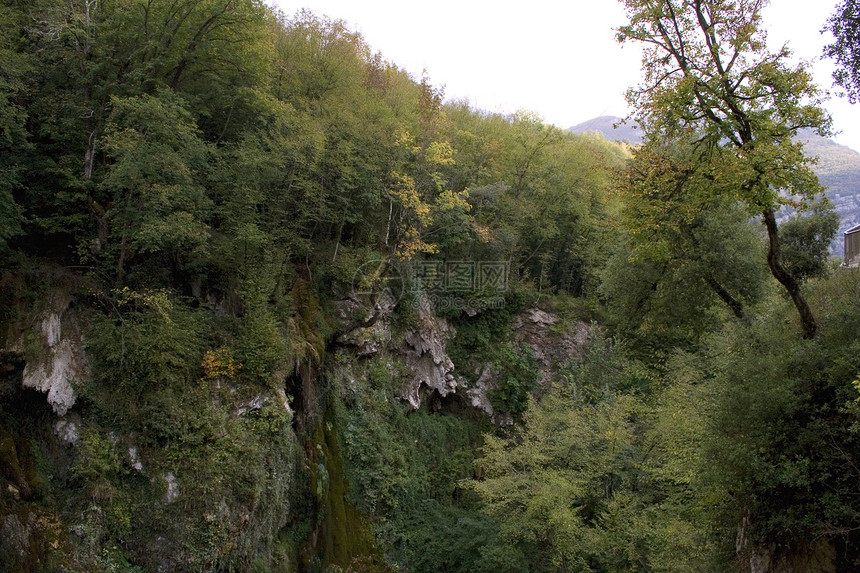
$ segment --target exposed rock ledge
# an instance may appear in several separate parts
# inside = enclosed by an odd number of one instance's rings
[[[419,409],[424,398],[435,392],[444,397],[456,391],[458,385],[453,375],[454,365],[447,354],[445,346],[449,337],[453,335],[453,328],[442,318],[436,316],[431,307],[430,300],[425,296],[419,299],[417,326],[408,330],[396,346],[392,345],[391,318],[397,301],[380,294],[372,308],[354,293],[350,293],[336,304],[336,320],[345,333],[338,337],[338,343],[355,348],[357,356],[366,358],[388,349],[403,359],[406,375],[396,396],[415,410]]]
[[[417,327],[406,333],[401,353],[408,371],[408,378],[401,390],[399,397],[416,410],[420,408],[422,397],[435,391],[443,397],[456,392],[458,384],[454,376],[454,365],[446,351],[445,345],[447,340],[453,333],[453,329],[445,319],[436,316],[431,309],[429,299],[423,298],[418,311],[419,322]]]
[[[415,410],[419,409],[423,400],[435,392],[443,398],[460,390],[473,407],[484,412],[498,423],[505,423],[494,410],[487,394],[495,387],[498,374],[492,364],[470,363],[458,365],[459,375],[455,375],[455,366],[446,351],[446,342],[455,335],[454,328],[444,319],[435,314],[426,296],[419,299],[417,323],[398,341],[392,341],[391,320],[395,305],[393,301],[384,300],[373,309],[363,306],[355,296],[348,296],[336,304],[338,324],[344,333],[337,338],[340,344],[354,347],[358,357],[368,357],[388,349],[403,359],[406,374],[397,393],[398,398]],[[573,362],[583,362],[595,326],[581,321],[576,321],[561,328],[560,319],[557,315],[537,308],[531,308],[518,315],[511,326],[513,344],[531,346],[537,361],[539,387],[544,390],[557,377],[559,370]],[[462,376],[464,368],[475,372],[471,382]]]
[[[560,370],[572,362],[580,363],[584,360],[595,326],[579,320],[559,329],[560,318],[555,314],[536,308],[531,308],[516,316],[512,325],[512,341],[517,345],[527,345],[531,348],[537,361],[539,392],[545,390],[556,378]],[[466,393],[472,406],[486,413],[499,426],[510,425],[513,421],[509,415],[501,415],[494,410],[488,395],[495,388],[499,374],[495,369],[493,364],[471,364],[476,379]]]
[[[556,315],[533,307],[517,316],[512,327],[515,344],[528,344],[533,350],[539,366],[538,384],[543,388],[549,384],[561,368],[573,362],[580,363],[585,359],[589,343],[594,333],[594,325],[578,320],[563,331],[553,327],[561,320]]]
[[[58,416],[64,416],[75,403],[74,385],[89,377],[89,364],[84,351],[83,335],[74,313],[69,307],[72,299],[67,295],[55,292],[48,299],[34,322],[33,332],[23,334],[21,340],[14,345],[19,352],[23,350],[25,340],[35,335],[39,349],[38,353],[29,352],[23,372],[22,387],[33,389],[47,394],[47,400]]]

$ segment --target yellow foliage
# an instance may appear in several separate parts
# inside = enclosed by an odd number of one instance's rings
[[[416,146],[414,138],[408,131],[404,130],[400,135],[396,141],[396,145],[400,146],[410,151],[411,153],[416,154],[420,152],[420,147]]]
[[[201,363],[204,373],[205,380],[211,380],[222,377],[230,378],[234,377],[241,368],[241,364],[235,361],[230,350],[224,347],[214,350],[207,350],[203,357]]]
[[[172,322],[169,313],[173,308],[172,303],[169,299],[168,291],[164,289],[152,290],[145,290],[141,292],[134,291],[125,286],[120,289],[114,289],[114,293],[117,303],[117,307],[122,308],[135,304],[139,304],[146,308],[156,311],[168,323]]]
[[[453,146],[447,141],[433,141],[423,150],[416,146],[413,136],[407,131],[403,131],[399,136],[396,143],[411,153],[414,159],[421,163],[422,158],[431,167],[425,175],[429,175],[435,187],[423,185],[430,188],[420,191],[414,176],[396,171],[390,173],[393,184],[389,190],[390,198],[399,205],[402,211],[399,223],[400,239],[397,249],[398,256],[404,259],[410,259],[418,253],[438,253],[437,245],[423,241],[421,236],[434,222],[434,215],[442,212],[460,210],[465,213],[471,209],[471,205],[467,202],[468,190],[457,193],[446,189],[442,173],[435,171],[435,167],[455,165]]]
[[[467,212],[471,209],[471,205],[468,203],[467,199],[469,195],[467,190],[456,193],[450,190],[444,190],[436,197],[435,206],[438,210],[448,211],[449,210],[461,209],[465,212]]]
[[[392,176],[395,180],[395,187],[389,191],[391,196],[397,200],[404,208],[412,211],[417,217],[420,223],[425,226],[432,224],[432,217],[430,214],[430,205],[422,201],[415,186],[415,182],[412,177],[396,172],[392,172]]]
[[[425,158],[429,163],[437,165],[452,165],[456,162],[453,158],[453,153],[454,151],[450,143],[442,141],[433,141],[428,147],[425,152]]]
[[[399,257],[406,260],[410,260],[417,253],[422,253],[432,254],[438,252],[438,248],[435,244],[427,243],[420,239],[418,231],[411,227],[405,230],[403,238],[397,248],[397,253]]]
[[[487,243],[491,240],[493,235],[490,227],[486,226],[473,222],[472,227],[476,234],[483,243]]]

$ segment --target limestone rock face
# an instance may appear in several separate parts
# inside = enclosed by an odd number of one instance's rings
[[[403,358],[408,371],[408,377],[399,394],[400,398],[416,410],[420,407],[423,397],[435,391],[442,397],[456,392],[458,384],[454,376],[454,365],[446,351],[445,345],[447,340],[453,333],[453,328],[442,318],[435,316],[428,300],[421,301],[418,311],[418,325],[406,333],[400,354]]]
[[[301,443],[290,425],[291,411],[285,386],[241,385],[228,376],[200,379],[197,370],[188,375],[189,400],[174,386],[155,384],[145,389],[147,415],[117,423],[91,418],[95,409],[79,407],[91,371],[83,340],[89,308],[79,310],[72,300],[84,302],[60,288],[73,289],[74,284],[43,291],[28,290],[0,325],[0,400],[12,421],[0,423],[0,571],[54,571],[59,563],[73,571],[102,571],[129,560],[145,571],[203,571],[236,568],[259,557],[273,561],[279,532],[299,513],[294,504],[303,503]],[[112,542],[117,514],[137,525],[124,539],[122,551],[108,555],[101,548]],[[75,467],[88,467],[93,455],[106,464],[98,471],[75,474]],[[96,391],[87,397],[94,401],[107,399]],[[114,513],[116,499],[122,499],[121,514]],[[134,411],[132,400],[121,411]],[[84,511],[69,511],[65,508],[82,506]],[[183,365],[196,369],[200,362]],[[38,307],[30,306],[37,295]]]
[[[40,349],[35,357],[28,359],[23,371],[22,386],[46,393],[48,402],[59,417],[65,415],[75,402],[74,385],[89,376],[89,366],[84,350],[83,334],[73,312],[68,308],[71,300],[67,295],[54,294],[49,299],[37,318],[34,334]]]
[[[583,321],[577,321],[572,325],[562,330],[555,327],[560,321],[559,317],[553,314],[533,307],[519,315],[513,323],[514,339],[515,344],[528,344],[532,349],[539,365],[539,384],[543,387],[549,383],[561,366],[574,362],[581,363],[584,359],[595,327]]]
[[[65,417],[56,421],[53,426],[54,435],[58,437],[61,442],[69,446],[75,446],[79,438],[79,431],[78,429],[81,423],[80,417],[73,414],[67,418]]]
[[[572,362],[583,362],[595,327],[582,321],[577,321],[563,328],[561,319],[556,315],[537,308],[527,310],[516,317],[512,325],[512,342],[517,345],[527,345],[531,347],[538,364],[538,380],[540,387],[539,391],[548,387],[561,368]],[[499,374],[493,364],[470,364],[474,382],[470,384],[461,380],[461,386],[467,386],[466,394],[472,407],[482,411],[488,415],[498,427],[513,424],[513,419],[509,416],[495,412],[488,394],[495,388]],[[458,365],[461,371],[465,365]]]
[[[339,344],[356,347],[356,354],[362,357],[374,355],[386,348],[391,341],[390,319],[396,305],[396,301],[385,293],[381,293],[379,297],[372,300],[354,293],[349,293],[349,295],[335,304],[336,312],[335,316],[338,326],[344,333],[338,339]]]
[[[392,341],[391,320],[397,301],[383,292],[372,299],[351,293],[336,303],[336,318],[338,327],[344,333],[337,338],[338,344],[354,347],[357,357],[369,357],[387,350],[400,357],[404,363],[406,374],[397,396],[415,410],[419,409],[423,400],[434,392],[443,397],[455,392],[458,386],[454,376],[454,365],[447,354],[445,344],[454,331],[445,320],[435,315],[426,296],[418,300],[417,323],[396,340]]]
[[[504,425],[510,421],[495,412],[489,397],[499,375],[493,364],[469,362],[455,366],[447,353],[446,344],[455,335],[454,328],[443,318],[436,315],[427,296],[419,297],[415,325],[396,337],[392,337],[391,324],[397,302],[380,295],[371,302],[353,293],[348,293],[335,304],[337,328],[343,333],[336,339],[340,345],[354,348],[356,356],[363,358],[388,352],[401,358],[405,373],[396,396],[415,410],[419,409],[423,401],[434,393],[442,398],[459,392],[467,403],[491,417],[498,424]],[[557,315],[534,307],[518,315],[511,326],[511,343],[530,346],[538,363],[540,388],[546,388],[564,365],[583,360],[595,327],[583,321],[564,323]]]
[[[478,377],[474,385],[468,389],[466,393],[472,406],[473,407],[486,413],[488,416],[493,417],[495,412],[491,402],[488,396],[488,392],[492,387],[494,378],[498,375],[493,370],[492,365],[486,364],[480,367]]]
[[[376,354],[386,347],[391,340],[390,325],[384,321],[377,321],[373,325],[365,327],[360,326],[341,336],[338,340],[341,344],[356,346],[358,356],[368,356]]]

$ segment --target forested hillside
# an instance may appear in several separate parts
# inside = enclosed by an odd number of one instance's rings
[[[801,130],[798,134],[798,139],[804,143],[806,154],[819,160],[813,169],[826,189],[825,194],[840,217],[839,227],[831,248],[832,255],[843,257],[843,232],[860,224],[860,153],[834,141],[820,136],[809,130]],[[621,141],[634,145],[642,142],[642,132],[638,126],[631,126],[623,123],[621,118],[610,116],[602,116],[568,128],[574,134],[601,134],[609,141]]]
[[[531,111],[499,116],[446,100],[430,77],[412,78],[339,21],[304,12],[288,16],[252,0],[2,1],[0,14],[0,571],[507,572],[853,571],[860,565],[857,487],[860,415],[860,278],[854,269],[836,269],[826,254],[836,223],[786,138],[800,127],[777,126],[737,153],[676,138],[630,147],[546,125]],[[796,183],[807,185],[809,208],[779,226],[780,250],[774,263],[772,230],[749,220]],[[796,300],[801,289],[814,318],[812,331]],[[797,293],[787,291],[775,267],[797,282]],[[750,170],[737,159],[750,154],[760,162]]]
[[[800,133],[800,139],[804,142],[807,153],[819,159],[815,169],[822,184],[827,187],[826,195],[833,204],[836,211],[840,216],[840,225],[837,233],[835,255],[843,256],[843,232],[860,224],[860,153],[847,147],[809,133]]]

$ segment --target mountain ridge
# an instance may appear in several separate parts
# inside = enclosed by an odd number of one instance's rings
[[[840,217],[840,225],[830,250],[835,254],[841,255],[843,251],[844,232],[860,223],[860,153],[847,146],[816,134],[811,130],[802,130],[798,135],[798,139],[803,142],[807,153],[818,160],[814,168],[821,184],[827,188],[825,194],[833,204]],[[581,134],[599,133],[609,141],[625,142],[634,145],[642,142],[642,133],[636,124],[625,124],[623,119],[615,116],[599,116],[568,128],[572,133]]]

